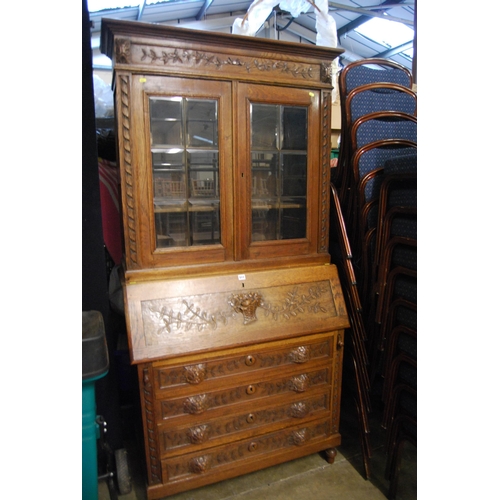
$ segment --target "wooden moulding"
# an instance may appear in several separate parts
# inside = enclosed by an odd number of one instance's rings
[[[132,362],[136,363],[158,359],[166,359],[188,353],[199,353],[217,349],[242,346],[251,344],[347,328],[349,324],[336,266],[322,266],[182,279],[178,279],[130,284],[125,288],[129,340]]]
[[[242,79],[274,82],[278,80],[287,81],[291,84],[311,85],[319,87],[331,87],[331,62],[342,53],[344,49],[319,46],[222,33],[188,29],[148,23],[103,19],[101,31],[101,51],[111,59],[115,69],[126,68],[135,72],[192,74],[199,77],[201,73],[223,79]]]

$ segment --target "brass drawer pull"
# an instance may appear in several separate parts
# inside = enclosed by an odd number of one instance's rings
[[[255,386],[251,385],[249,385],[246,390],[246,392],[249,396],[250,395],[254,394],[256,390]]]
[[[257,443],[253,442],[251,442],[248,447],[248,450],[251,452],[256,451],[257,447]]]
[[[249,423],[250,424],[255,422],[256,418],[254,414],[249,414],[246,419],[247,423]]]
[[[245,363],[247,366],[251,366],[255,364],[256,360],[256,358],[252,355],[248,355],[246,358]]]

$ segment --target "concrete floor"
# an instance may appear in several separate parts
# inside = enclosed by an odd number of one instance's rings
[[[365,479],[362,453],[357,435],[358,429],[356,420],[348,405],[344,404],[342,409],[341,424],[342,444],[338,448],[338,453],[334,463],[330,466],[320,454],[316,454],[201,488],[166,497],[170,500],[261,500],[265,499],[282,500],[375,500],[387,498],[389,483],[384,477],[386,458],[383,448],[385,433],[380,426],[380,415],[374,410],[370,415],[371,444],[373,453],[371,460],[371,476],[369,480]],[[417,450],[407,443],[403,455],[396,500],[415,500],[417,496]],[[128,460],[133,486],[132,493],[119,496],[119,500],[146,500],[145,477],[136,439],[131,439],[125,443],[128,454]],[[99,483],[99,500],[112,500],[106,481],[102,480]]]

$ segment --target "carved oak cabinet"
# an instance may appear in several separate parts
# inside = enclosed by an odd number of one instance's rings
[[[336,267],[331,265],[328,251],[331,63],[341,50],[307,45],[117,20],[102,20],[101,50],[113,60],[116,126],[121,177],[125,253],[124,296],[131,361],[138,368],[148,481],[148,498],[160,498],[323,450],[331,463],[340,443],[339,422],[344,331],[349,325]]]

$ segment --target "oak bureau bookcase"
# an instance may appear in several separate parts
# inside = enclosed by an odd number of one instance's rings
[[[295,43],[108,19],[102,21],[101,51],[112,58],[118,157],[120,163],[125,254],[124,296],[131,361],[138,368],[149,498],[159,498],[321,451],[333,462],[340,441],[339,422],[344,331],[349,325],[336,267],[329,262],[331,63],[343,50]]]

